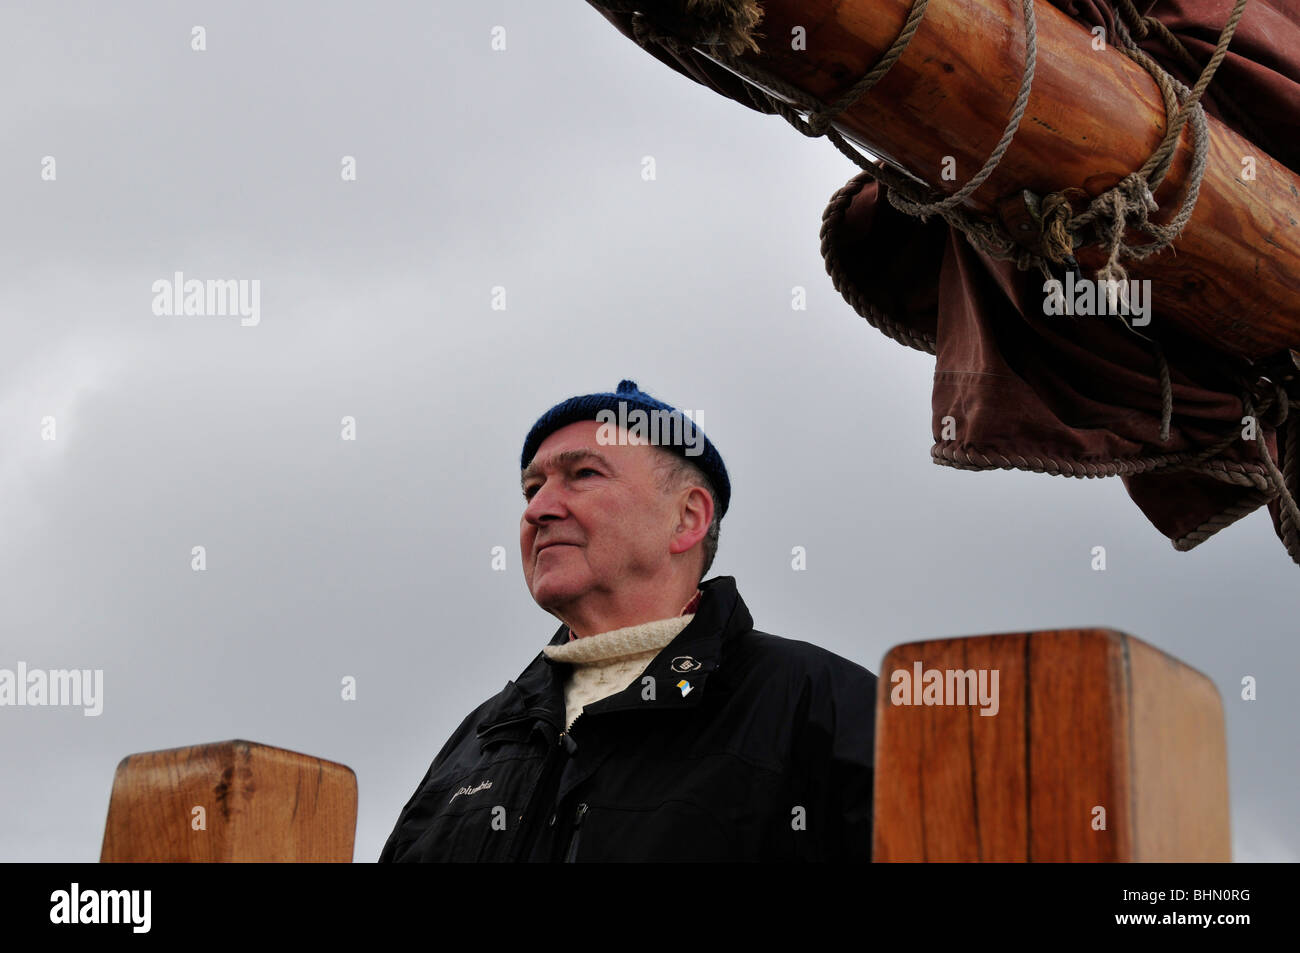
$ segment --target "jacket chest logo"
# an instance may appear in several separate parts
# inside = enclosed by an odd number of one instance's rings
[[[458,797],[462,795],[472,795],[486,789],[489,789],[492,785],[491,780],[486,780],[473,787],[465,786],[457,790],[448,803],[452,802]]]
[[[690,656],[678,656],[673,659],[671,663],[671,668],[673,672],[683,674],[698,671],[701,667],[701,663]]]

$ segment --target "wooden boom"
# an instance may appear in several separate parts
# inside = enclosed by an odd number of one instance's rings
[[[1193,215],[1174,247],[1143,261],[1123,261],[1132,279],[1151,279],[1154,322],[1167,320],[1220,352],[1255,362],[1300,345],[1300,177],[1210,116],[1208,162]],[[1024,71],[1026,38],[1021,0],[931,0],[911,44],[880,82],[834,122],[840,133],[945,194],[954,193],[981,168],[1006,128]],[[1000,201],[1027,189],[1040,196],[1076,186],[1095,197],[1141,167],[1163,138],[1166,122],[1163,100],[1151,75],[1112,45],[1096,51],[1092,32],[1048,3],[1037,3],[1037,68],[1026,112],[1011,146],[994,172],[965,203],[969,209],[996,218]],[[867,73],[899,34],[911,6],[910,0],[765,0],[757,40],[762,50],[742,57],[829,105]],[[1191,121],[1184,128],[1169,173],[1154,196],[1159,208],[1151,220],[1166,224],[1183,202],[1193,151]],[[1105,258],[1096,248],[1077,252],[1085,269],[1098,269]],[[806,30],[806,49],[790,49],[795,27]],[[946,156],[955,160],[955,181],[942,178]],[[643,4],[647,17],[654,20],[656,2]],[[1253,163],[1254,179],[1242,177]]]

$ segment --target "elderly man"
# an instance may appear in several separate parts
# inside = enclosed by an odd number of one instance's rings
[[[542,415],[525,440],[521,461],[524,508],[519,533],[524,574],[533,599],[564,624],[523,673],[467,716],[437,755],[383,848],[380,861],[870,860],[876,677],[865,669],[819,647],[757,631],[731,576],[702,581],[713,560],[721,518],[729,505],[730,483],[721,455],[693,421],[624,380],[615,392],[573,397]]]

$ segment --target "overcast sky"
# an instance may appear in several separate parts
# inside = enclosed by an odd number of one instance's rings
[[[430,761],[466,713],[527,667],[558,624],[531,601],[520,572],[518,458],[527,428],[554,402],[632,379],[660,399],[696,411],[726,461],[735,490],[712,574],[734,575],[759,629],[818,643],[873,670],[897,642],[1101,624],[1142,638],[1208,675],[1224,697],[1235,859],[1293,861],[1300,857],[1296,590],[1300,579],[1261,510],[1190,553],[1178,554],[1130,502],[1119,481],[944,469],[929,459],[932,358],[894,343],[859,319],[832,287],[818,250],[823,206],[857,170],[832,148],[691,84],[624,39],[584,2],[6,3],[0,17],[3,227],[0,272],[0,667],[103,669],[103,715],[52,707],[0,708],[0,860],[96,861],[115,767],[126,754],[241,737],[346,763],[360,779],[356,860],[373,861]],[[260,281],[260,318],[154,314],[154,281],[184,276]],[[1258,678],[1258,701],[1240,700],[1244,675]],[[791,547],[807,547],[807,571],[791,571]],[[807,288],[807,311],[791,310],[792,287]],[[357,678],[357,700],[340,699],[340,679]],[[1107,571],[1090,569],[1095,545],[1107,547]],[[192,547],[206,547],[207,570],[191,570]],[[493,26],[506,26],[506,51],[491,50]],[[507,571],[492,570],[492,547],[506,548]],[[191,49],[193,26],[206,28],[206,51]],[[340,439],[343,417],[356,418],[356,440]],[[656,179],[642,179],[642,157],[654,156]],[[344,156],[355,157],[356,181],[342,178]]]

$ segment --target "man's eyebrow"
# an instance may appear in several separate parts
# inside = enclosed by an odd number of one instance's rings
[[[593,459],[606,468],[612,470],[612,466],[604,456],[590,448],[579,448],[565,451],[554,454],[549,458],[549,463],[555,467],[564,467],[584,460]],[[521,473],[521,489],[525,487],[528,481],[541,475],[543,467],[535,460]]]

